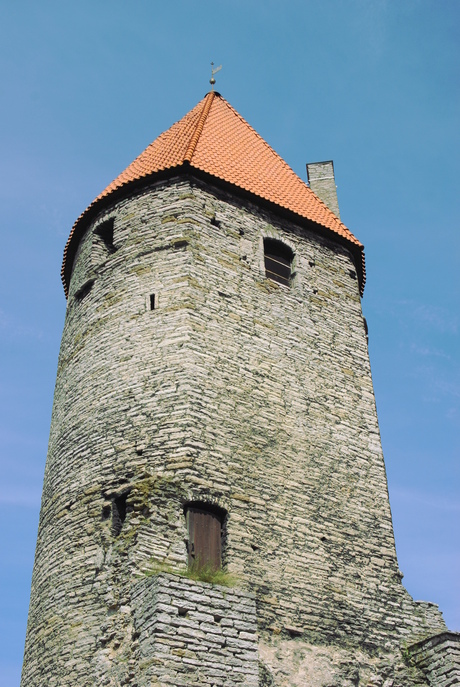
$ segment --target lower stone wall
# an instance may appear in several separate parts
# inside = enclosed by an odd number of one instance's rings
[[[448,632],[442,632],[408,647],[408,652],[413,663],[424,671],[427,677],[430,687],[452,687],[460,685],[460,633]]]
[[[135,635],[138,639],[138,687],[156,687],[173,685],[177,687],[235,687],[255,687],[259,685],[258,670],[258,641],[256,625],[256,609],[254,595],[246,591],[208,584],[169,574],[161,573],[137,582],[132,589],[132,607]]]
[[[410,664],[404,651],[390,649],[386,651],[384,647],[375,655],[370,655],[363,650],[352,648],[346,648],[331,644],[315,645],[304,641],[300,638],[291,638],[262,634],[259,643],[260,677],[260,687],[429,687],[429,683],[422,669]]]

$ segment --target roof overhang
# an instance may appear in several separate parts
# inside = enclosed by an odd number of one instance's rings
[[[128,182],[112,191],[107,195],[98,197],[79,217],[73,227],[65,247],[61,272],[61,276],[66,297],[68,296],[71,275],[74,261],[80,241],[91,223],[99,214],[126,197],[135,195],[142,192],[152,184],[177,177],[193,178],[221,189],[243,200],[249,201],[253,204],[274,214],[278,217],[286,219],[321,236],[331,242],[342,246],[350,252],[355,266],[359,285],[360,295],[363,295],[366,278],[364,248],[362,244],[351,240],[320,224],[238,186],[206,172],[196,168],[186,161],[175,167],[159,171]]]

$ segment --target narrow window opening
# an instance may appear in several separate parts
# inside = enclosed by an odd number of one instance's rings
[[[112,502],[112,533],[114,536],[118,536],[122,529],[126,516],[127,507],[126,506],[127,502],[128,492],[127,492],[115,497]]]
[[[75,293],[75,297],[77,301],[82,301],[90,292],[94,283],[94,279],[90,279],[82,285],[82,287]]]
[[[290,637],[293,638],[301,637],[303,634],[303,630],[299,628],[287,627],[286,626],[286,630]]]
[[[156,306],[156,298],[155,294],[150,294],[150,310],[154,310]]]
[[[183,238],[179,238],[171,242],[171,244],[174,249],[178,249],[185,248],[188,246],[189,242],[188,240]]]
[[[188,534],[187,546],[188,550],[188,568],[195,571],[204,570],[214,571],[222,568],[222,556],[224,532],[224,527],[226,512],[222,509],[212,504],[196,502],[187,505],[185,511]]]
[[[280,241],[269,238],[264,238],[264,255],[266,276],[271,280],[286,286],[290,286],[292,274],[292,263],[294,255],[290,247]]]
[[[116,251],[116,247],[115,247],[113,242],[114,238],[114,219],[112,218],[108,220],[103,222],[95,229],[95,233],[101,238],[108,252],[112,253]]]

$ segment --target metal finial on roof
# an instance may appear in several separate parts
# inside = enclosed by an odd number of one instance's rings
[[[222,65],[218,66],[219,67],[214,68],[214,62],[211,62],[211,77],[210,82],[211,86],[211,90],[214,90],[214,86],[216,82],[214,75],[222,69]]]

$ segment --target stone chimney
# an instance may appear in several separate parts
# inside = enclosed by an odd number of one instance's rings
[[[306,163],[308,182],[311,189],[328,207],[340,220],[340,215],[337,196],[334,173],[333,160],[314,163]]]

